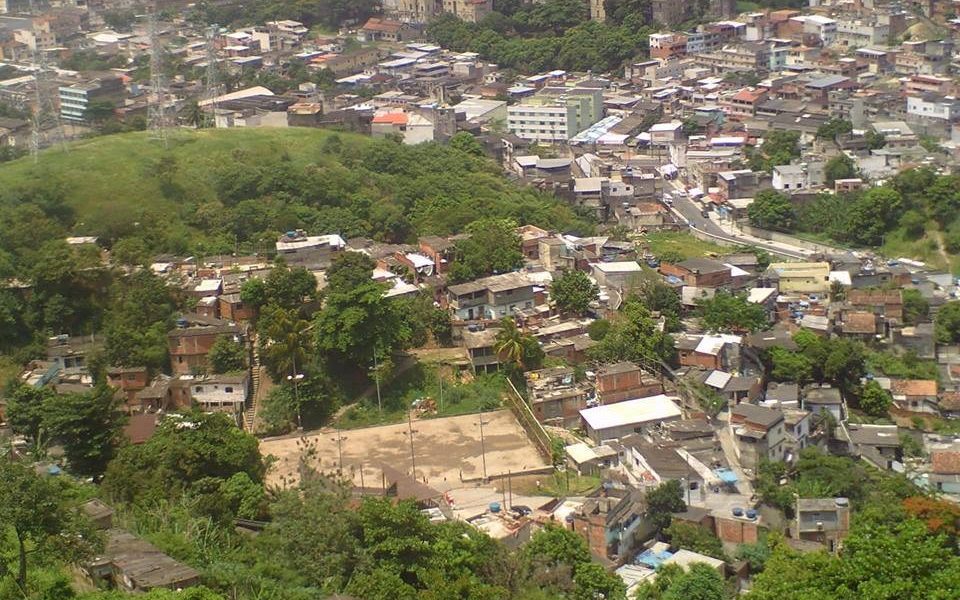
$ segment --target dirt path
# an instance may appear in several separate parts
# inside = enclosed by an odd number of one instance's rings
[[[938,231],[936,234],[936,239],[937,243],[938,251],[945,263],[947,269],[952,272],[952,266],[951,259],[945,248],[945,245],[942,232]]]

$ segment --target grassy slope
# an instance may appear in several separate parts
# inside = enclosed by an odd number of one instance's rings
[[[108,202],[111,207],[133,208],[147,204],[155,208],[172,205],[161,193],[156,178],[150,174],[165,152],[159,141],[153,140],[144,132],[92,138],[72,144],[68,153],[56,147],[43,152],[37,165],[28,157],[0,166],[0,189],[15,189],[28,180],[56,179],[67,189],[70,204],[80,214],[94,214]],[[319,155],[320,144],[332,133],[310,128],[275,129],[181,130],[172,134],[168,152],[177,159],[178,170],[174,181],[189,187],[188,193],[191,198],[214,199],[214,194],[209,177],[204,176],[212,166],[229,159],[234,151],[240,149],[252,156],[274,156],[286,151],[295,163],[308,164]],[[354,137],[347,134],[338,134],[346,141]]]

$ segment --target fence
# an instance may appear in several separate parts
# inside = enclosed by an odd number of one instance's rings
[[[551,441],[550,437],[540,423],[535,417],[527,404],[516,388],[511,380],[507,378],[509,389],[507,396],[510,403],[510,408],[529,437],[534,443],[544,458],[548,461],[552,461],[552,454]]]

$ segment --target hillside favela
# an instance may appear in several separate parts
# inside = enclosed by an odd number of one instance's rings
[[[0,600],[960,600],[960,0],[0,0]]]

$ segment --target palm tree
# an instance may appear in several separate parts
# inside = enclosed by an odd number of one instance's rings
[[[302,370],[306,365],[308,353],[312,342],[309,332],[311,325],[308,321],[299,318],[295,311],[277,308],[268,314],[263,333],[265,339],[261,340],[262,354],[274,380],[280,380],[288,375],[295,378],[298,369]]]
[[[506,317],[501,320],[501,327],[500,332],[496,335],[494,348],[498,355],[504,360],[508,362],[512,362],[522,369],[524,356],[524,335],[516,325],[512,318]]]

